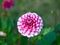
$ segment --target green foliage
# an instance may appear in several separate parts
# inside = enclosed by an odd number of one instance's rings
[[[0,5],[2,1],[3,0],[0,0]]]
[[[56,41],[57,43],[57,45],[60,45],[60,35],[57,35]]]
[[[55,29],[51,27],[47,28],[48,27],[44,28],[42,31],[42,34],[45,35],[50,32],[51,32]]]
[[[0,37],[0,44],[2,44],[4,42],[4,38]]]
[[[36,45],[51,45],[56,39],[56,34],[53,32],[51,32],[47,34],[42,38],[44,39],[36,41]]]
[[[55,28],[55,32],[60,34],[60,24],[58,24]]]
[[[56,28],[55,26],[55,32],[57,36],[55,37],[57,37],[56,40],[57,45],[60,45],[60,24],[57,24]]]
[[[38,37],[38,38],[40,41],[43,37],[44,36],[48,34],[49,33],[54,31],[54,28],[52,27],[45,27],[45,29],[44,27]]]
[[[6,40],[8,44],[12,44],[16,42],[18,38],[19,38],[21,37],[17,34],[11,34],[7,36]]]
[[[25,37],[21,36],[20,40],[20,42],[21,40],[20,45],[28,45],[28,41],[27,37]]]
[[[7,24],[5,31],[7,34],[11,33],[13,29],[14,24],[13,23],[12,21],[8,16],[7,20],[6,24]]]
[[[3,18],[0,16],[0,31],[4,30],[6,28],[6,24]]]

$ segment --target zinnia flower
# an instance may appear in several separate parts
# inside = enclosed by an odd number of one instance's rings
[[[3,0],[2,4],[2,8],[6,10],[7,10],[13,7],[14,5],[14,1],[12,0]]]
[[[17,27],[20,34],[21,32],[21,35],[29,37],[32,37],[38,35],[40,33],[43,26],[43,23],[42,18],[35,13],[27,12],[29,13],[24,14],[20,17],[19,18],[17,23]]]

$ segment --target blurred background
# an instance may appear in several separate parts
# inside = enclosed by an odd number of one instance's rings
[[[42,30],[40,34],[37,36],[31,38],[30,41],[30,45],[60,45],[60,0],[14,0],[14,4],[15,3],[13,8],[7,11],[3,9],[1,4],[2,2],[2,0],[0,0],[0,32],[4,32],[5,34],[5,36],[0,36],[0,45],[27,45],[28,43],[28,38],[23,36],[18,32],[17,25],[17,21],[19,17],[23,14],[27,12],[34,12],[41,16],[43,20],[44,25]]]

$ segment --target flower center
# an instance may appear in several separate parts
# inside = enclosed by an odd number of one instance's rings
[[[28,19],[27,22],[28,23],[30,24],[32,21],[31,19]]]

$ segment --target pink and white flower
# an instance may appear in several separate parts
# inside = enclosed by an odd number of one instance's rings
[[[29,37],[32,37],[38,35],[40,33],[43,26],[43,22],[42,18],[35,13],[27,12],[29,13],[24,14],[20,17],[19,18],[17,23],[17,27],[20,34],[21,32],[21,35]]]

